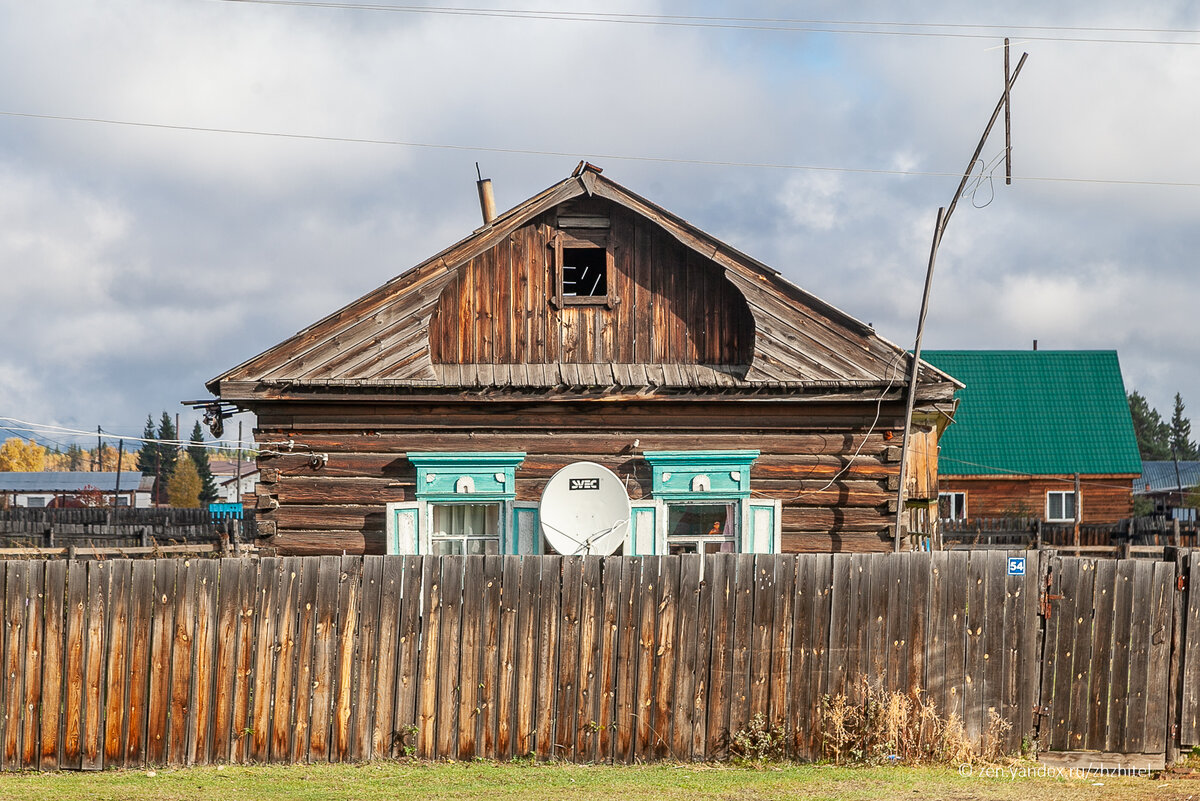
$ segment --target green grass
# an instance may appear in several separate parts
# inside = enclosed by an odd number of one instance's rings
[[[582,798],[600,801],[657,801],[661,799],[738,801],[822,799],[861,800],[885,798],[944,799],[958,801],[997,799],[1061,801],[1200,800],[1200,782],[1176,780],[1171,782],[1148,779],[976,778],[960,776],[954,769],[927,767],[850,768],[818,765],[773,766],[757,769],[702,765],[647,765],[622,767],[530,764],[379,762],[353,765],[247,766],[201,767],[173,770],[0,774],[0,799],[112,799],[116,801],[199,799],[206,801],[256,801],[260,799],[304,799],[310,801],[433,799],[480,799],[484,801],[565,801]]]

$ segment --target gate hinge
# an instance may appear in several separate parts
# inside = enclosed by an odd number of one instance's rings
[[[1176,585],[1176,589],[1181,592],[1186,590],[1188,582],[1187,580],[1187,576],[1181,574],[1177,576]]]
[[[1039,705],[1035,704],[1032,708],[1033,714],[1036,716],[1042,716],[1049,715],[1051,710],[1048,705]]]
[[[1048,592],[1042,592],[1040,595],[1040,615],[1046,619],[1050,619],[1052,615],[1052,611],[1051,602],[1065,598],[1060,594],[1052,594]]]

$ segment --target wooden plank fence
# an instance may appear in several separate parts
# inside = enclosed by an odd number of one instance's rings
[[[821,756],[820,709],[824,696],[859,693],[862,675],[878,689],[922,689],[943,712],[959,714],[970,737],[982,745],[993,713],[1013,723],[1000,746],[1011,751],[1035,735],[1049,748],[1148,751],[1195,743],[1200,724],[1200,613],[1194,595],[1177,591],[1177,576],[1197,569],[1196,553],[1159,563],[1033,556],[1024,575],[1009,575],[1006,553],[980,551],[899,554],[741,555],[641,557],[305,557],[238,559],[0,562],[4,634],[0,649],[0,769],[44,769],[215,763],[354,761],[411,754],[427,758],[537,758],[592,762],[726,760],[732,735],[760,715],[785,736],[788,756],[807,760]],[[1042,625],[1046,588],[1051,612]]]

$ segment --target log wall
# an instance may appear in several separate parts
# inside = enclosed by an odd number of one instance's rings
[[[1044,518],[1046,513],[1046,493],[1050,491],[1074,491],[1074,476],[1011,477],[971,477],[941,476],[940,487],[942,492],[958,491],[967,492],[967,518],[1012,517]],[[1132,483],[1137,475],[1081,476],[1081,523],[1094,525],[1109,524],[1131,517],[1133,508]]]
[[[757,496],[782,499],[782,547],[785,552],[890,551],[898,480],[903,407],[884,403],[879,421],[872,430],[875,404],[828,404],[763,401],[688,402],[663,400],[623,403],[477,403],[445,408],[414,404],[343,405],[337,408],[291,403],[259,408],[256,441],[267,444],[260,458],[260,533],[283,554],[383,553],[385,545],[385,503],[415,500],[415,470],[404,454],[409,451],[523,451],[527,455],[516,471],[517,500],[537,501],[550,475],[567,464],[585,459],[602,464],[624,479],[632,499],[649,496],[652,472],[640,453],[649,450],[759,449],[762,453],[751,469],[751,491]],[[270,442],[295,442],[292,452],[282,452]],[[311,453],[322,453],[328,458],[314,468]]]

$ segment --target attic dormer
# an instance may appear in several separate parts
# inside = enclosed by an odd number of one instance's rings
[[[430,323],[431,356],[434,364],[523,364],[576,363],[749,365],[753,354],[754,320],[742,295],[725,276],[723,267],[684,245],[657,224],[609,200],[594,196],[581,196],[562,203],[536,217],[487,250],[463,263],[443,290]]]

